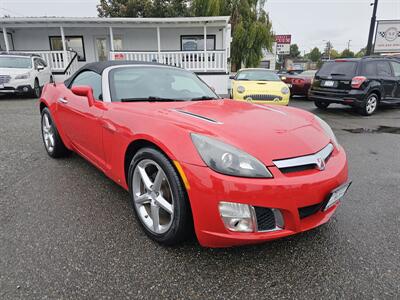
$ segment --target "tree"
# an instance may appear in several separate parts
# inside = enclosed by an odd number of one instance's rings
[[[336,50],[335,49],[331,49],[330,55],[331,59],[335,59],[340,57],[340,53]]]
[[[233,66],[240,68],[243,64],[247,67],[255,67],[259,65],[263,55],[262,49],[267,49],[272,52],[272,44],[274,40],[274,36],[272,30],[272,24],[267,13],[264,9],[265,0],[157,0],[100,0],[100,4],[97,7],[99,17],[162,17],[193,16],[214,16],[231,15],[232,40],[231,51],[231,61]]]
[[[240,69],[243,63],[247,67],[254,67],[258,66],[263,56],[262,49],[272,50],[272,45],[274,38],[272,31],[272,24],[267,13],[264,9],[265,0],[193,0],[191,3],[191,10],[194,16],[206,16],[227,15],[231,16],[232,39],[231,52],[231,60],[234,69]]]
[[[100,0],[100,3],[97,7],[99,17],[170,17],[187,16],[189,15],[188,0]]]
[[[308,55],[309,59],[314,62],[318,62],[321,58],[322,55],[320,51],[317,47],[314,47],[310,52]]]
[[[296,58],[300,56],[300,53],[299,48],[297,44],[293,44],[291,45],[290,46],[290,55],[292,58]]]
[[[355,57],[360,58],[365,56],[366,54],[366,47],[365,47],[361,49],[355,54]]]
[[[346,50],[343,50],[340,56],[342,58],[351,58],[355,57],[355,56],[354,52],[353,52],[348,49],[344,49]]]

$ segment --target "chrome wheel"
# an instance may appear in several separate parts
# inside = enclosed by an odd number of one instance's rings
[[[170,184],[166,175],[162,168],[154,161],[150,159],[142,159],[135,167],[132,180],[132,188],[135,208],[142,223],[152,232],[156,234],[161,234],[167,232],[171,226],[174,216],[174,200]]]
[[[367,100],[366,106],[366,110],[368,114],[371,114],[376,110],[378,101],[377,97],[375,95],[371,95]]]
[[[45,145],[46,148],[48,152],[53,152],[55,145],[55,139],[54,130],[52,124],[48,115],[47,114],[43,114],[42,121],[42,132]]]

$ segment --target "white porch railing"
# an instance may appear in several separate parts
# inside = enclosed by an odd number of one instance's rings
[[[75,72],[78,68],[78,63],[76,53],[71,51],[38,51],[32,50],[34,51],[14,51],[20,53],[26,53],[35,54],[41,56],[46,62],[50,67],[53,73],[62,73],[68,76]]]
[[[215,50],[211,51],[173,51],[151,52],[129,51],[110,51],[110,60],[129,60],[149,62],[155,62],[184,68],[192,71],[213,72],[227,72],[227,66],[226,51],[222,50]]]

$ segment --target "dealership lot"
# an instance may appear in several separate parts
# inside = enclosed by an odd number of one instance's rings
[[[180,247],[164,248],[147,238],[133,217],[128,194],[88,163],[76,155],[62,160],[52,160],[46,155],[40,136],[40,123],[37,101],[29,99],[12,99],[0,98],[0,298],[71,298],[76,297],[99,298],[163,298],[253,298],[257,297],[332,298],[394,298],[400,294],[400,203],[399,199],[400,165],[400,108],[379,110],[373,117],[361,117],[348,107],[334,106],[325,112],[317,111],[312,103],[302,99],[292,100],[291,105],[316,113],[331,125],[349,157],[350,176],[354,183],[336,214],[328,224],[306,233],[261,245],[228,249],[203,249],[193,240]]]

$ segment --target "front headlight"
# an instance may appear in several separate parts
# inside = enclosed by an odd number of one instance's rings
[[[240,93],[244,93],[245,91],[245,87],[243,86],[238,86],[237,88],[237,92]]]
[[[205,164],[213,170],[222,174],[240,177],[265,178],[272,178],[273,176],[265,166],[265,165],[255,158],[248,154],[232,146],[213,138],[197,134],[191,134],[192,141]]]
[[[328,136],[332,141],[333,142],[337,145],[339,145],[339,144],[335,135],[333,131],[329,125],[323,120],[317,116],[315,116],[315,118],[319,123],[322,128]]]
[[[281,93],[285,95],[290,93],[290,89],[286,86],[284,87],[282,87],[281,92]]]
[[[30,75],[29,73],[23,73],[25,74],[20,74],[15,77],[15,79],[28,79]]]

